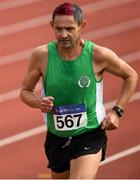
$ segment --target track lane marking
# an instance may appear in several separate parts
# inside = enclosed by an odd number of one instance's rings
[[[140,18],[136,18],[138,19],[134,19],[127,21],[125,21],[121,23],[109,26],[93,31],[87,32],[89,33],[84,34],[84,37],[88,39],[94,39],[94,36],[96,40],[97,39],[105,37],[116,34],[127,31],[140,27]],[[12,63],[24,60],[29,58],[30,54],[33,50],[33,49],[37,47],[33,47],[33,48],[22,51],[15,53],[3,56],[0,57],[0,66],[6,65]],[[138,56],[139,55],[139,51],[138,50],[137,54],[138,52]]]
[[[39,126],[30,130],[25,131],[12,136],[8,137],[4,139],[0,140],[0,147],[2,147],[9,144],[19,141],[24,139],[29,138],[35,135],[42,133],[46,131],[46,126],[44,125],[40,126]]]
[[[139,144],[135,146],[120,152],[112,155],[112,156],[107,157],[105,161],[101,162],[100,166],[102,166],[117,160],[130,155],[136,153],[140,151],[140,144]]]
[[[39,17],[26,20],[16,23],[8,25],[7,25],[0,27],[0,36],[3,36],[7,35],[21,31],[22,31],[33,28],[40,26],[49,24],[52,15],[50,14],[46,14],[48,15],[39,16]],[[83,5],[81,7],[83,10],[85,14],[92,12],[98,12],[98,11],[114,7],[121,5],[122,5],[136,1],[137,0],[130,0],[116,1],[112,0],[114,1],[99,1],[94,3],[94,2]]]
[[[37,2],[41,2],[43,0],[9,0],[1,2],[0,3],[0,11],[9,9],[19,7],[26,5],[33,4]]]
[[[0,147],[6,146],[6,145],[17,142],[22,140],[33,136],[44,132],[46,131],[46,126],[44,125],[40,125],[42,126],[39,126],[30,130],[25,131],[9,137],[5,138],[1,140],[0,141]],[[136,92],[132,97],[130,101],[130,102],[134,102],[140,100],[140,91],[138,92]],[[108,110],[113,106],[116,101],[117,100],[115,100],[105,103],[105,109]]]
[[[22,89],[18,88],[20,89],[17,89],[7,92],[3,94],[0,94],[0,103],[1,103],[12,100],[19,97],[20,95],[20,90]],[[36,87],[35,90],[36,91],[37,91],[41,90],[42,84],[43,83],[39,82]]]
[[[129,102],[129,103],[132,102],[136,101],[140,99],[140,91],[139,91],[135,93],[134,93]],[[108,110],[112,107],[113,107],[116,102],[116,100],[115,100],[105,103],[105,109]]]
[[[105,159],[109,161],[106,161],[100,165],[102,165],[107,164],[113,161],[117,160],[117,156],[119,158],[121,158],[125,156],[129,155],[136,152],[140,151],[140,145],[133,147],[124,151],[118,153],[107,158],[108,159]],[[125,154],[124,156],[122,155]]]
[[[119,24],[110,25],[109,28],[105,27],[102,28],[97,31],[93,31],[89,32],[86,34],[84,34],[84,37],[88,39],[96,39],[104,37],[109,36],[120,33],[130,30],[137,29],[135,28],[140,28],[140,18],[137,18],[129,20],[119,23]]]

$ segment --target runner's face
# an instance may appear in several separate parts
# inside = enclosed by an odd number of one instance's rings
[[[62,15],[60,16],[56,16],[53,23],[51,23],[52,26],[54,30],[56,39],[58,43],[58,46],[61,48],[65,49],[73,47],[77,44],[79,39],[80,39],[82,29],[82,25],[78,25],[75,20],[73,16],[69,15],[69,16],[64,15],[64,16]]]

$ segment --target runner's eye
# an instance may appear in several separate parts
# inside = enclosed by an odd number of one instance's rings
[[[66,29],[67,31],[71,31],[75,29],[72,27],[67,27]]]
[[[62,28],[60,27],[56,27],[56,30],[60,32],[61,30],[62,32]]]

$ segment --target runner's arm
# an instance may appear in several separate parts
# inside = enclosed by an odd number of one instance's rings
[[[41,98],[38,96],[37,95],[34,91],[36,85],[42,75],[41,70],[40,72],[40,67],[39,60],[40,62],[39,56],[37,51],[35,50],[32,54],[30,59],[27,72],[22,84],[21,93],[20,91],[20,96],[23,102],[27,104],[29,106],[35,108],[40,108]]]
[[[124,109],[135,90],[136,88],[137,83],[138,79],[138,75],[135,70],[126,63],[120,58],[111,50],[103,47],[97,46],[95,47],[97,47],[95,51],[95,62],[100,65],[100,71],[102,72],[106,71],[117,76],[122,78],[123,80],[123,85],[122,85],[120,94],[115,105],[123,109]],[[102,129],[110,130],[115,129],[119,127],[119,117],[117,113],[113,110],[111,110],[106,116],[103,121],[102,124]]]
[[[107,49],[107,50],[105,58],[106,63],[104,70],[113,74],[117,76],[122,78],[123,80],[123,85],[122,85],[120,94],[118,98],[117,99],[116,105],[124,109],[132,95],[135,91],[138,80],[138,75],[136,71],[120,58],[112,51]]]
[[[123,83],[119,97],[118,97],[116,105],[124,109],[128,102],[134,92],[135,91],[138,79],[138,75],[136,71],[131,67],[123,60],[116,55],[112,50],[100,46],[96,46],[95,55],[95,61],[98,61],[99,67],[101,68],[100,71],[102,72],[106,71],[119,77],[123,79]]]

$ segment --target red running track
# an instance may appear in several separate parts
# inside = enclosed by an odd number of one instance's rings
[[[1,100],[0,109],[0,139],[2,140],[17,134],[43,125],[41,113],[37,110],[32,109],[24,105],[20,100],[18,96],[18,90],[14,95],[14,90],[19,89],[26,71],[28,61],[27,58],[30,53],[26,55],[21,54],[15,63],[12,55],[35,47],[42,44],[46,43],[54,38],[53,33],[48,23],[35,27],[27,28],[27,26],[23,27],[23,29],[13,33],[9,33],[2,35],[0,30],[1,49],[0,54],[1,61],[4,61],[3,57],[8,55],[11,57],[10,62],[4,65],[0,65],[0,88],[1,98],[8,98],[5,100]],[[97,7],[96,11],[90,12],[89,5],[85,12],[85,17],[88,23],[85,33],[93,32],[93,37],[89,39],[92,40],[96,43],[111,48],[120,56],[129,55],[135,52],[139,52],[140,42],[140,37],[139,33],[140,27],[139,22],[135,27],[132,21],[139,18],[140,18],[140,1],[136,0],[132,1],[126,0],[118,0],[116,6],[114,0],[106,1],[100,0],[96,1],[88,0],[78,0],[77,3],[83,7],[91,2],[93,7]],[[1,147],[0,152],[0,178],[45,178],[49,177],[49,171],[47,168],[47,161],[45,156],[43,147],[45,136],[45,131],[42,132],[19,141],[12,142],[7,145]],[[108,146],[107,157],[118,153],[140,144],[139,131],[140,126],[139,119],[140,115],[139,108],[140,107],[139,94],[135,100],[128,105],[124,117],[122,118],[120,128],[114,131],[108,132],[108,137],[109,141]],[[3,10],[0,10],[0,15],[1,19],[0,24],[0,28],[11,27],[14,23],[14,31],[17,27],[17,23],[25,21],[25,23],[30,19],[40,17],[50,13],[53,7],[62,1],[60,0],[48,2],[44,0],[40,0],[31,4],[15,7]],[[123,157],[101,166],[97,176],[97,178],[130,178],[128,179],[140,178],[140,152],[138,151],[129,155],[123,154]],[[120,79],[108,74],[105,74],[105,102],[110,102],[116,98],[120,89],[118,88],[121,83]],[[99,37],[94,36],[94,32],[99,32],[100,29],[105,28],[110,28],[111,26],[118,24],[118,31],[114,34],[110,34]],[[140,72],[140,58],[134,54],[129,63],[138,72]],[[131,21],[127,27],[128,28],[119,33],[120,23]],[[139,82],[136,92],[140,92],[140,84]],[[107,6],[105,5],[112,2],[112,7]],[[6,1],[0,1],[0,5],[4,2],[9,1],[5,0]],[[12,93],[11,97],[6,93]]]

